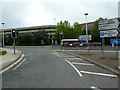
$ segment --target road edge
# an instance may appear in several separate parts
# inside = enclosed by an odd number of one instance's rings
[[[15,60],[9,64],[0,71],[0,73],[3,73],[11,68],[22,60],[25,56],[21,50],[21,53],[19,57]]]

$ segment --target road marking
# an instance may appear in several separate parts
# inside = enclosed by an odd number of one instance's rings
[[[59,57],[63,57],[59,55],[60,54],[54,53],[53,54],[58,56]]]
[[[16,66],[13,70],[17,69],[26,59],[23,60],[23,61]]]
[[[6,71],[15,65],[23,59],[24,55],[23,53],[21,57],[21,58],[12,64],[1,71],[0,70],[0,74]]]
[[[103,89],[98,89],[100,88],[93,86],[89,87],[94,90],[101,90]]]
[[[93,64],[84,63],[72,62],[72,63],[72,64],[76,64],[85,65],[95,65]]]
[[[64,60],[69,63],[76,71],[80,77],[84,77],[83,76],[77,68],[71,63],[66,59]]]
[[[106,74],[102,73],[98,73],[85,71],[79,71],[82,73],[91,74],[103,76],[114,77],[115,77],[116,79],[117,75]]]
[[[75,59],[82,60],[84,59],[78,58],[66,58],[69,59]]]

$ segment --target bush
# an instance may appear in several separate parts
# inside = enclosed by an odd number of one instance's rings
[[[8,51],[0,51],[0,55],[5,55],[7,52]]]

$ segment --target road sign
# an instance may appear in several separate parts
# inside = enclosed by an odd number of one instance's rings
[[[120,18],[112,18],[114,19],[102,20],[98,22],[99,30],[104,30],[115,29],[120,28]]]
[[[118,29],[113,29],[115,30],[112,30],[100,31],[100,37],[116,37],[120,36],[120,31],[116,30]]]
[[[44,42],[42,39],[41,41],[42,45]]]
[[[110,42],[112,44],[120,44],[120,39],[111,39]]]
[[[90,40],[88,41],[92,40],[92,36],[90,35],[81,35],[79,38],[80,41],[83,41]]]

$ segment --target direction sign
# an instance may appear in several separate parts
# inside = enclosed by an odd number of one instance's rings
[[[111,39],[110,42],[112,44],[120,44],[120,39]]]
[[[115,30],[112,30],[100,31],[100,37],[116,37],[120,36],[120,31],[116,30],[118,29],[113,29]]]
[[[90,35],[81,35],[79,38],[80,41],[83,41],[90,40],[88,41],[92,40],[92,36]]]
[[[104,30],[115,29],[120,28],[120,18],[112,18],[114,19],[102,20],[98,22],[99,30]]]

